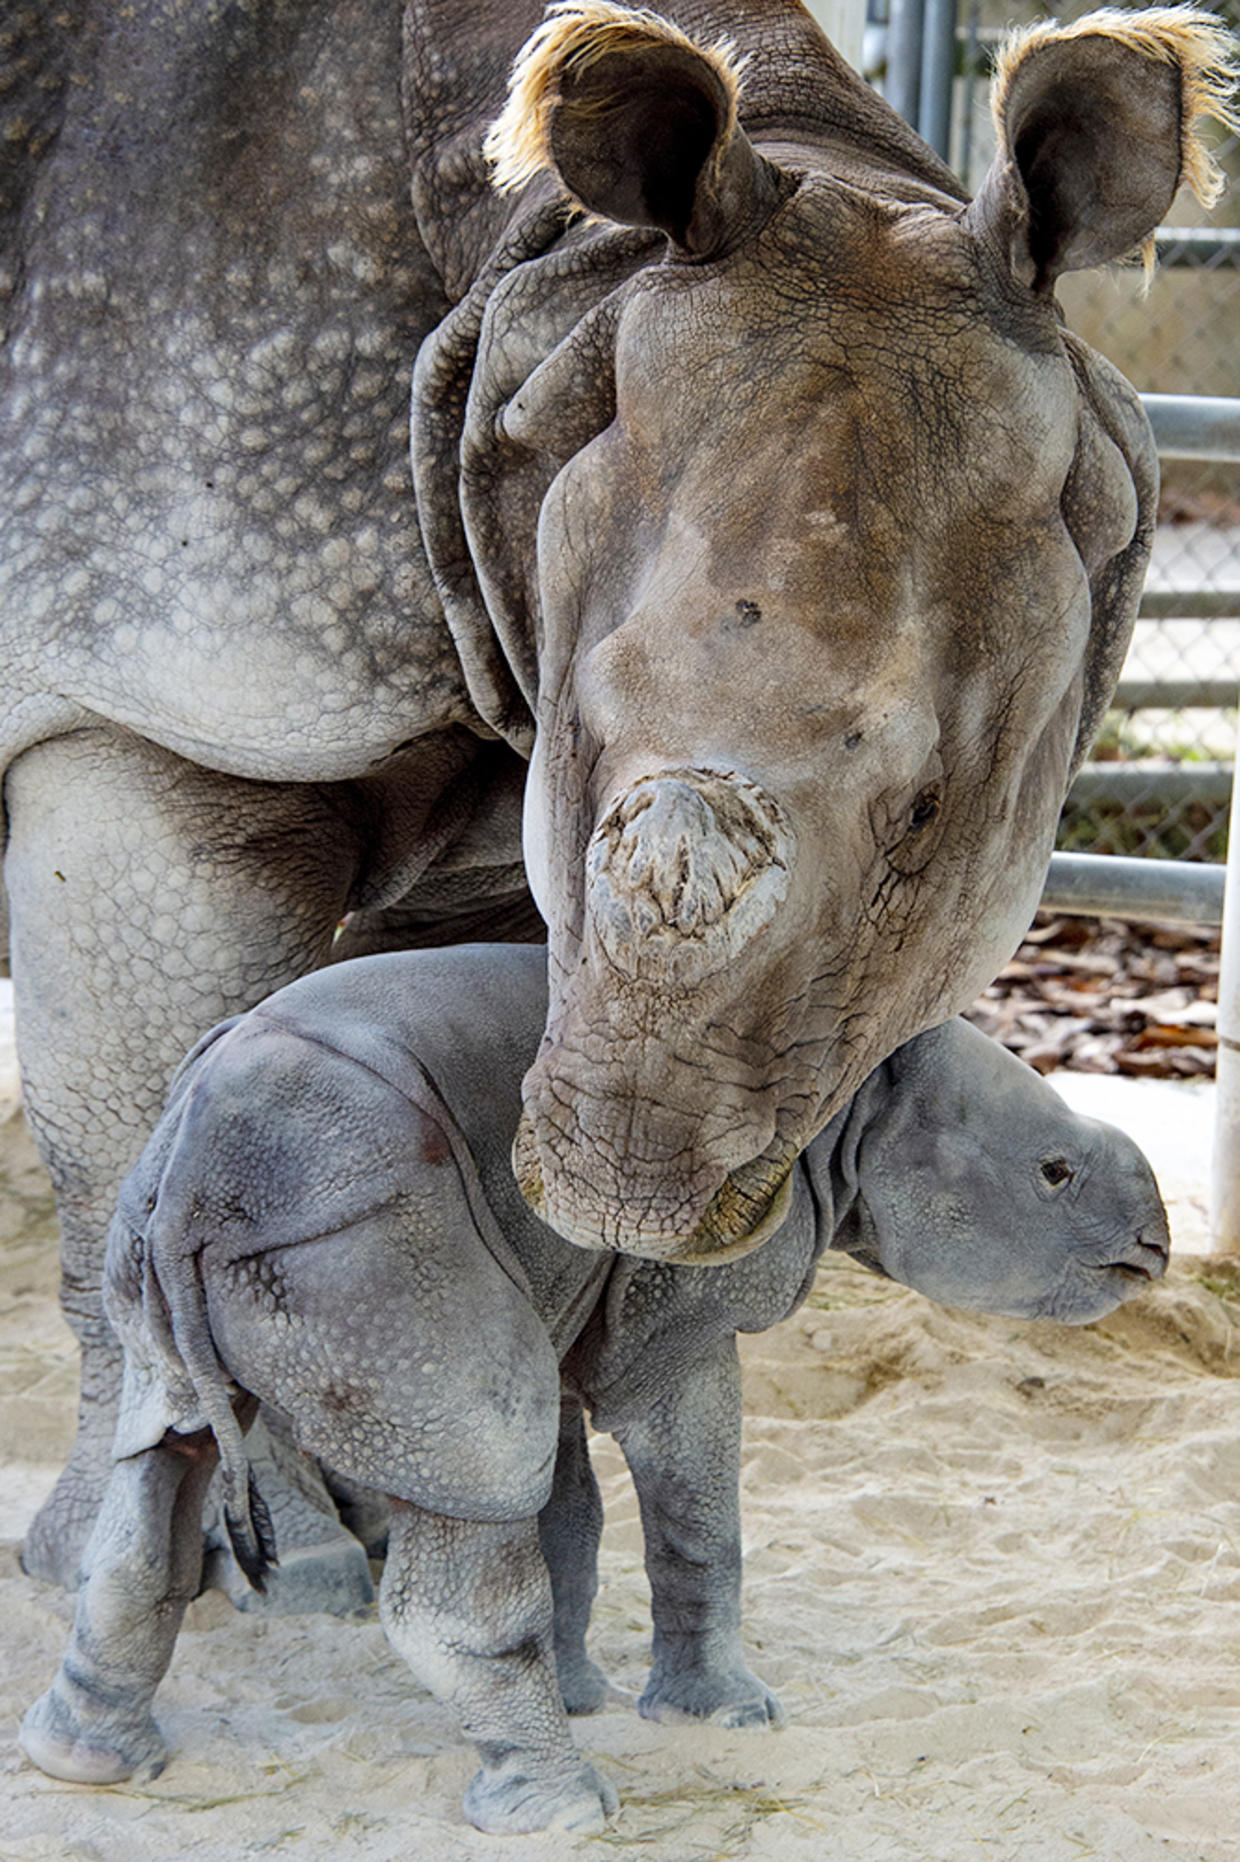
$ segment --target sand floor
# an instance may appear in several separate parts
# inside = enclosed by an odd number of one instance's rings
[[[1085,1331],[947,1313],[838,1261],[823,1267],[811,1306],[745,1347],[748,1419],[744,1463],[747,1634],[753,1666],[781,1693],[791,1724],[778,1734],[648,1725],[635,1712],[650,1625],[634,1497],[612,1444],[596,1443],[608,1515],[592,1650],[615,1682],[614,1698],[576,1733],[622,1791],[622,1816],[601,1838],[487,1839],[464,1824],[459,1803],[474,1764],[449,1715],[415,1687],[373,1621],[251,1618],[211,1592],[195,1603],[157,1707],[174,1758],[153,1784],[96,1791],[46,1780],[16,1750],[16,1722],[50,1678],[65,1640],[69,1601],[20,1574],[16,1540],[68,1445],[74,1380],[73,1346],[55,1308],[54,1227],[46,1188],[18,1119],[0,1127],[0,1496],[0,1857],[12,1862],[238,1862],[285,1855],[299,1862],[444,1862],[623,1855],[663,1862],[732,1858],[845,1862],[1236,1862],[1240,1840],[1240,1269],[1181,1249],[1165,1286]],[[1193,1240],[1191,1182],[1183,1214]]]

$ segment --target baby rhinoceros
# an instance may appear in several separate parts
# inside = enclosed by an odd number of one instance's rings
[[[772,1326],[806,1297],[821,1250],[832,1246],[949,1304],[1077,1322],[1095,1319],[1164,1272],[1169,1236],[1151,1169],[1127,1136],[1072,1114],[1037,1075],[959,1020],[917,1037],[887,1060],[800,1158],[784,1225],[749,1256],[714,1266],[670,1264],[575,1248],[541,1224],[515,1189],[509,1159],[522,1075],[536,1049],[545,1009],[544,956],[530,948],[478,947],[367,958],[307,977],[205,1037],[178,1074],[162,1121],[123,1189],[108,1248],[108,1312],[126,1350],[114,1473],[86,1555],[72,1642],[52,1687],[27,1714],[21,1741],[34,1763],[57,1778],[102,1784],[160,1768],[166,1753],[150,1707],[200,1575],[202,1497],[219,1458],[236,1557],[257,1586],[276,1558],[265,1508],[250,1474],[243,1434],[259,1398],[289,1417],[301,1445],[340,1473],[390,1496],[392,1525],[379,1605],[388,1637],[426,1687],[457,1710],[483,1761],[464,1806],[481,1830],[600,1829],[617,1794],[575,1749],[565,1714],[600,1705],[607,1683],[584,1652],[602,1511],[586,1448],[583,1410],[621,1442],[640,1498],[654,1618],[653,1668],[638,1708],[646,1717],[766,1725],[782,1718],[778,1702],[747,1667],[740,1640],[739,1381],[735,1334]]]

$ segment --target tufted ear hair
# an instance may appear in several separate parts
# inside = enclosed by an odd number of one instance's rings
[[[1130,12],[1109,8],[1085,16],[1066,27],[1043,22],[1009,39],[998,59],[991,98],[999,149],[968,217],[981,238],[997,243],[1016,281],[1040,293],[1050,290],[1059,275],[1143,252],[1148,270],[1153,261],[1153,233],[1183,182],[1209,207],[1222,189],[1222,176],[1196,131],[1199,120],[1209,118],[1236,129],[1234,40],[1226,25],[1211,15],[1179,6]]]
[[[728,43],[702,48],[653,12],[629,10],[602,0],[560,0],[525,46],[514,67],[507,104],[483,145],[498,189],[517,190],[543,170],[553,170],[576,203],[592,214],[627,225],[660,229],[688,258],[703,259],[717,255],[769,213],[777,200],[777,173],[755,150],[737,120],[741,70]]]

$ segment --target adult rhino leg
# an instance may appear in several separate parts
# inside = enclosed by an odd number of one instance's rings
[[[590,1460],[581,1405],[567,1396],[562,1403],[559,1441],[552,1493],[539,1518],[540,1545],[549,1571],[554,1603],[554,1645],[561,1696],[568,1714],[586,1714],[598,1710],[610,1689],[605,1673],[586,1655],[585,1639],[598,1586],[598,1553],[603,1523],[602,1499]]]
[[[250,782],[203,770],[130,734],[102,726],[41,745],[14,762],[4,786],[9,835],[5,872],[12,922],[12,958],[25,1106],[56,1193],[62,1231],[62,1308],[82,1347],[82,1378],[78,1436],[70,1462],[27,1536],[22,1559],[29,1573],[71,1586],[108,1474],[121,1355],[101,1309],[103,1246],[118,1186],[158,1118],[169,1077],[193,1041],[220,1018],[242,1010],[325,959],[357,865],[360,828],[350,819],[348,791]],[[318,1515],[328,1569],[353,1546],[332,1515]]]
[[[389,1639],[423,1685],[458,1713],[465,1733],[476,1745],[483,1765],[464,1797],[465,1814],[476,1827],[488,1833],[519,1834],[553,1829],[598,1832],[619,1805],[614,1789],[575,1749],[560,1696],[555,1663],[551,1582],[540,1550],[537,1518],[485,1523],[449,1518],[394,1500],[388,1555],[380,1590],[381,1619]]]
[[[678,1369],[675,1385],[638,1420],[616,1431],[635,1483],[642,1520],[654,1626],[652,1671],[638,1708],[644,1717],[667,1722],[706,1718],[731,1727],[782,1725],[786,1716],[777,1699],[747,1667],[740,1637],[741,1546],[739,1496],[741,1404],[740,1377],[734,1338],[728,1337]]]
[[[412,892],[387,904],[351,910],[332,948],[333,963],[382,952],[443,947],[467,942],[544,943],[547,930],[529,891],[522,859],[522,811],[527,765],[506,743],[473,744],[470,768],[455,794],[470,807],[469,822],[419,877]]]
[[[151,1713],[152,1698],[168,1667],[185,1609],[199,1587],[202,1554],[202,1505],[219,1456],[213,1438],[207,1431],[192,1437],[168,1436],[162,1445],[116,1463],[83,1558],[82,1577],[70,1642],[51,1688],[27,1711],[19,1740],[29,1759],[50,1776],[78,1783],[101,1785],[162,1771],[167,1751]]]

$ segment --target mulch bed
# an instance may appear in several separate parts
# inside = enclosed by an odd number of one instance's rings
[[[1043,1074],[1058,1068],[1159,1078],[1214,1077],[1220,934],[1217,930],[1183,926],[1133,926],[1118,921],[1039,914],[1016,956],[969,1012],[968,1018]]]

